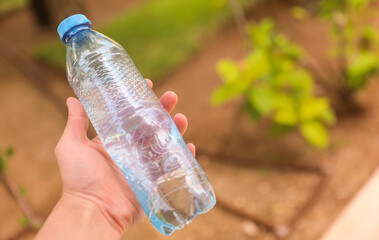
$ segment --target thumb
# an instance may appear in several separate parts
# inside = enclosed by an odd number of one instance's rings
[[[89,124],[89,121],[86,113],[85,110],[80,102],[76,98],[70,97],[67,100],[68,114],[68,118],[66,127],[64,131],[63,136],[67,137],[72,140],[76,140],[83,141],[88,140],[87,136],[87,132]]]

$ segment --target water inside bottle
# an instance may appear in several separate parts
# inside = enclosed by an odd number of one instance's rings
[[[214,192],[204,172],[186,145],[170,116],[160,103],[158,99],[143,78],[124,49],[119,45],[106,37],[94,31],[90,30],[77,33],[67,44],[67,71],[69,82],[82,103],[92,123],[103,143],[107,151],[120,168],[137,197],[143,209],[152,223],[158,230],[167,235],[189,223],[194,216],[207,211],[215,204]]]

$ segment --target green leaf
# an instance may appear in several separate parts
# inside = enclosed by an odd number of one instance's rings
[[[284,34],[280,33],[275,36],[275,41],[277,45],[278,49],[281,53],[284,56],[293,60],[297,60],[303,55],[303,51],[302,48],[295,44],[290,42]]]
[[[356,47],[355,48],[356,43],[356,39],[355,39],[357,35],[356,28],[351,22],[352,21],[347,21],[347,23],[345,25],[343,33],[343,36],[339,36],[340,40],[344,38],[345,44],[345,49],[341,48],[341,49],[348,58],[352,55]]]
[[[276,137],[281,136],[290,132],[294,130],[295,129],[294,126],[283,125],[274,123],[271,127],[270,130],[270,132],[271,136]]]
[[[274,21],[268,18],[264,18],[266,19],[261,20],[259,24],[254,24],[250,25],[249,30],[252,42],[252,44],[258,48],[267,49],[271,46],[272,42],[273,33],[274,25]]]
[[[297,124],[297,120],[296,115],[294,110],[290,108],[281,108],[283,109],[279,109],[275,115],[274,120],[276,123],[286,125],[293,126]]]
[[[8,157],[12,156],[14,153],[14,148],[12,147],[8,147],[5,152],[5,155]]]
[[[33,230],[36,232],[37,232],[41,229],[42,225],[43,224],[40,224],[33,226]]]
[[[250,118],[253,122],[257,122],[260,119],[261,115],[253,105],[252,107],[252,105],[248,103],[244,105],[244,109],[248,114]]]
[[[25,215],[23,215],[19,220],[19,222],[22,227],[26,227],[29,226],[30,222],[30,219]]]
[[[6,162],[4,158],[0,155],[0,172],[4,172],[6,168]]]
[[[321,149],[325,149],[329,144],[329,137],[327,129],[319,122],[317,121],[309,121],[311,122],[306,122],[301,125],[300,127],[300,131],[305,139],[311,144]]]
[[[249,94],[249,103],[262,115],[266,115],[270,113],[273,109],[274,105],[274,96],[271,90],[266,86],[262,86],[251,89],[251,90]]]
[[[378,31],[375,27],[371,26],[363,26],[361,30],[361,35],[359,41],[359,50],[362,51],[369,51],[378,44]]]
[[[292,72],[290,76],[288,76],[287,84],[289,88],[293,91],[292,93],[297,97],[303,97],[309,95],[311,95],[311,92],[313,88],[313,80],[309,72],[303,69],[297,69]]]
[[[362,29],[362,35],[365,39],[366,38],[371,41],[376,41],[378,37],[378,31],[376,27],[372,26],[364,26]]]
[[[322,121],[327,124],[331,125],[336,123],[337,119],[332,109],[330,108],[328,109],[327,110],[322,112],[320,116],[319,116]]]
[[[248,67],[246,70],[246,74],[244,77],[251,82],[259,78],[261,78],[268,73],[270,69],[270,65],[266,52],[265,52],[258,49],[256,50],[255,50],[247,56],[246,60],[247,60]]]
[[[291,8],[291,15],[295,18],[301,20],[306,18],[307,16],[307,10],[305,8],[297,6]]]
[[[349,61],[347,72],[348,76],[347,82],[349,86],[350,87],[356,90],[361,88],[364,87],[368,79],[372,75],[377,72],[379,63],[379,58],[375,55],[371,53],[367,52],[362,52]]]
[[[279,69],[279,73],[277,74],[281,74],[285,76],[285,78],[283,82],[282,81],[282,86],[286,83],[288,83],[289,79],[291,79],[293,78],[293,74],[296,70],[296,64],[293,60],[282,58],[278,64]]]
[[[275,104],[276,112],[274,116],[274,122],[278,124],[291,126],[295,126],[296,125],[298,121],[296,112],[293,99],[291,97],[284,95],[279,95],[281,96],[277,96],[275,100]]]
[[[219,9],[223,8],[226,4],[228,0],[212,0],[212,2],[211,3],[213,8],[215,9]]]
[[[325,98],[308,98],[301,101],[300,106],[300,121],[304,122],[308,122],[317,118],[321,117],[323,113],[329,110],[329,103],[327,99]]]
[[[237,81],[240,76],[240,73],[241,71],[237,65],[233,62],[229,60],[221,60],[217,63],[216,67],[217,71],[222,78],[223,82],[227,84],[230,83]]]
[[[372,2],[372,0],[347,0],[348,3],[351,8],[356,10],[357,8],[361,8],[365,7],[368,3]]]
[[[19,191],[22,196],[26,196],[27,194],[27,190],[28,190],[26,186],[19,186]]]
[[[248,86],[247,86],[242,83],[236,83],[232,85],[224,85],[218,88],[212,93],[211,98],[211,104],[216,105],[223,103],[242,94],[243,93],[247,90]]]
[[[318,2],[319,10],[319,15],[323,17],[331,17],[332,14],[337,11],[345,11],[346,7],[346,0],[322,0]]]
[[[20,10],[25,8],[27,7],[29,2],[26,0],[0,0],[0,16],[6,15],[8,13],[15,12],[16,10]]]

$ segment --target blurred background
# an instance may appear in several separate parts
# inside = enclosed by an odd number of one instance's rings
[[[367,0],[158,0],[0,0],[0,239],[32,239],[60,197],[61,181],[53,150],[64,129],[67,115],[65,99],[74,95],[66,79],[65,70],[65,47],[56,33],[56,27],[64,18],[76,13],[83,13],[90,19],[95,30],[105,34],[125,47],[144,76],[153,80],[157,96],[170,89],[179,94],[179,102],[175,111],[185,113],[189,120],[189,128],[184,139],[197,145],[197,158],[214,186],[218,201],[216,207],[206,214],[196,217],[190,225],[168,237],[159,234],[146,219],[128,230],[123,239],[176,239],[187,240],[276,239],[311,240],[319,238],[373,173],[379,162],[379,119],[378,44],[379,38],[378,17],[374,14],[379,8],[378,1]],[[96,134],[90,129],[89,136]]]

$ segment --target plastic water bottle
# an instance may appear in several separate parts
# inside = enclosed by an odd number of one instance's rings
[[[93,30],[90,22],[84,15],[76,14],[66,19],[59,25],[58,30],[61,39],[66,45],[66,63],[68,80],[74,91],[83,105],[92,123],[107,151],[121,170],[135,194],[144,211],[156,229],[165,235],[169,235],[189,223],[194,216],[207,211],[215,205],[215,197],[213,189],[205,173],[189,150],[170,116],[146,82],[123,47],[107,37]]]

